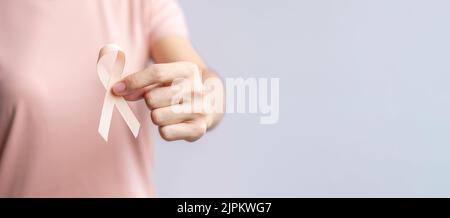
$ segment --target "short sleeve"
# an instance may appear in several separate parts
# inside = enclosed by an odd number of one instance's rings
[[[148,31],[149,39],[151,45],[163,37],[172,36],[179,36],[188,37],[188,31],[184,15],[182,10],[177,0],[144,0],[145,6],[145,13],[146,21],[143,23],[146,23]]]

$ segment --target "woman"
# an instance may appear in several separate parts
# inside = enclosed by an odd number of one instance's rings
[[[151,125],[158,126],[161,137],[169,141],[180,140],[195,141],[220,120],[222,114],[193,111],[189,113],[175,113],[172,109],[177,106],[172,99],[176,93],[168,86],[182,74],[190,80],[217,78],[206,66],[189,41],[185,22],[179,6],[175,0],[132,0],[128,1],[114,0],[48,0],[44,1],[26,0],[2,0],[0,4],[0,197],[154,197],[152,181],[152,142],[150,134]],[[97,131],[105,91],[95,69],[99,48],[111,42],[120,45],[126,54],[125,77],[112,87],[112,93],[125,98],[141,124],[139,135],[135,138],[120,115],[114,112],[109,132],[109,138],[106,142]],[[203,89],[195,89],[196,96],[207,95]],[[209,92],[217,94],[223,90],[215,89]],[[192,104],[196,101],[186,101],[181,104]]]

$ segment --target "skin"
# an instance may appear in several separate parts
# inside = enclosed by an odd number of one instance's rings
[[[184,140],[191,142],[198,140],[208,131],[218,124],[223,116],[223,112],[205,112],[211,111],[208,104],[202,104],[204,98],[218,96],[223,96],[223,89],[215,89],[206,91],[202,85],[205,80],[211,78],[219,79],[218,75],[208,68],[204,61],[193,47],[188,39],[181,37],[166,37],[153,44],[150,52],[155,64],[151,65],[145,69],[127,76],[113,86],[112,92],[117,96],[121,96],[130,101],[145,100],[147,106],[150,110],[150,117],[153,123],[159,127],[159,132],[162,138],[168,141]],[[180,93],[170,87],[173,81],[182,78],[184,82],[189,82],[193,84],[191,89],[184,90],[184,94],[188,94],[200,100],[195,101],[177,102],[173,100],[175,95]],[[192,107],[195,106],[200,107],[204,110],[179,113],[175,109],[186,106]],[[224,99],[213,99],[223,103]]]

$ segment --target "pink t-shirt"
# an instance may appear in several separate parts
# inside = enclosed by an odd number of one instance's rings
[[[108,142],[105,142],[98,132],[98,127],[105,91],[96,71],[96,63],[99,50],[104,44],[115,43],[122,47],[127,56],[125,74],[133,73],[144,68],[150,60],[149,51],[152,43],[165,36],[174,35],[186,36],[187,32],[184,19],[179,6],[175,0],[57,0],[1,0],[0,5],[0,197],[60,197],[154,197],[154,188],[152,182],[152,153],[151,124],[148,110],[142,102],[129,102],[141,125],[139,136],[136,140],[116,108],[113,115]]]

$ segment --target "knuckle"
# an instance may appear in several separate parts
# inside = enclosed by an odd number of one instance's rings
[[[202,111],[193,111],[192,115],[194,118],[199,120],[203,120],[206,116]]]
[[[161,65],[159,64],[154,64],[150,66],[150,71],[152,71],[159,72],[161,69]]]
[[[163,82],[163,74],[162,74],[160,65],[153,65],[152,69],[153,71],[152,75],[153,79],[157,82]]]
[[[154,79],[155,81],[160,83],[164,82],[164,77],[162,72],[160,71],[156,71],[154,74]]]
[[[194,63],[190,62],[183,62],[185,65],[188,71],[192,73],[193,74],[198,74],[200,73],[200,69],[198,65]]]
[[[166,141],[173,141],[173,136],[172,138],[171,130],[169,128],[165,127],[161,127],[159,128],[160,136]]]
[[[192,142],[198,141],[203,135],[191,135],[193,136],[186,137],[185,141]]]
[[[163,118],[161,114],[160,110],[153,110],[151,113],[151,118],[152,122],[156,125],[162,125],[163,121]]]
[[[156,109],[157,107],[157,102],[154,96],[151,92],[147,92],[145,95],[145,99],[147,106],[151,109]]]
[[[191,62],[188,62],[187,66],[193,71],[198,71],[199,69],[198,65]]]
[[[130,76],[126,77],[123,81],[125,84],[127,89],[132,88],[135,84],[135,80],[133,76]]]
[[[188,137],[187,136],[186,141],[191,142],[193,142],[199,140],[206,132],[206,124],[204,123],[200,123],[194,127],[193,130],[192,134]]]

